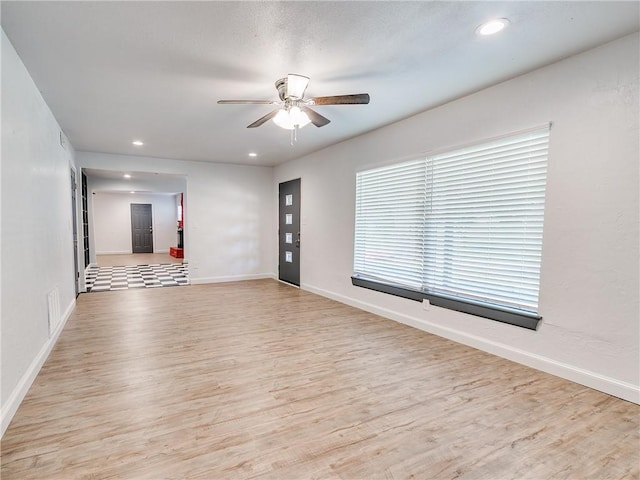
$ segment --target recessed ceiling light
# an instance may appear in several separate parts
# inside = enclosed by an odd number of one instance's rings
[[[130,191],[130,194],[134,194],[137,192],[134,191]]]
[[[253,157],[257,157],[257,153],[252,152],[248,154],[248,156]]]
[[[143,146],[144,144],[145,143],[139,140],[136,140],[132,142],[133,145],[138,146]]]
[[[129,174],[124,174],[123,177],[127,179],[130,179],[131,177],[131,175]]]
[[[505,28],[509,23],[509,19],[504,18],[497,19],[491,20],[481,25],[476,29],[476,34],[484,36],[492,35],[499,32]]]

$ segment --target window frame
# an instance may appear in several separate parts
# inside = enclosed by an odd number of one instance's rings
[[[352,285],[420,302],[427,300],[432,305],[473,315],[536,331],[542,317],[539,313],[539,308],[534,312],[514,308],[504,305],[492,304],[490,300],[476,302],[472,299],[466,298],[459,298],[454,295],[450,296],[425,290],[424,283],[421,290],[405,285],[397,284],[393,281],[381,279],[366,273],[360,274],[355,267],[356,247],[358,240],[354,233],[354,273],[351,277]],[[441,152],[426,154],[422,155],[427,163],[429,158],[435,157],[443,153],[453,152],[470,147],[480,147],[500,140],[527,134],[546,128],[550,137],[551,123],[537,127],[470,144],[459,148],[449,148]],[[386,164],[386,168],[395,165],[399,166],[411,162],[409,158],[401,161]],[[547,153],[545,159],[545,171],[548,160],[549,137],[547,137]],[[540,260],[538,276],[538,293],[540,284],[541,260]],[[356,202],[358,201],[358,176],[356,176]],[[382,167],[373,167],[357,173],[372,171]],[[359,203],[356,203],[356,223],[357,224]],[[425,218],[423,229],[430,223]],[[540,249],[542,249],[542,240],[540,240]],[[544,199],[542,210],[544,215]],[[416,156],[414,161],[421,157]]]

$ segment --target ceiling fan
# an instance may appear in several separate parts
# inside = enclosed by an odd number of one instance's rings
[[[309,77],[295,74],[288,74],[287,77],[279,79],[274,83],[279,95],[280,101],[260,100],[219,100],[217,104],[253,104],[280,105],[276,109],[247,126],[247,128],[257,128],[273,118],[274,123],[282,128],[296,131],[310,123],[318,127],[326,126],[331,121],[310,108],[310,106],[323,105],[369,104],[370,99],[369,93],[319,97],[304,99],[304,94],[309,82]]]

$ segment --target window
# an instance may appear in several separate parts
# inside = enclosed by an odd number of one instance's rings
[[[506,137],[487,143],[381,168],[360,172],[356,176],[356,212],[353,284],[417,300],[428,299],[433,304],[535,329],[539,320],[538,301],[549,127]]]

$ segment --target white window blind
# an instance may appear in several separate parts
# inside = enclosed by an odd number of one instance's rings
[[[549,131],[548,127],[528,133],[515,135],[479,145],[357,174],[354,267],[355,274],[376,280],[404,286],[424,292],[498,308],[537,313]]]
[[[356,180],[356,210],[354,266],[355,272],[365,274],[376,279],[388,281],[412,288],[421,289],[423,282],[424,232],[424,220],[426,204],[426,165],[423,159],[359,173]]]

